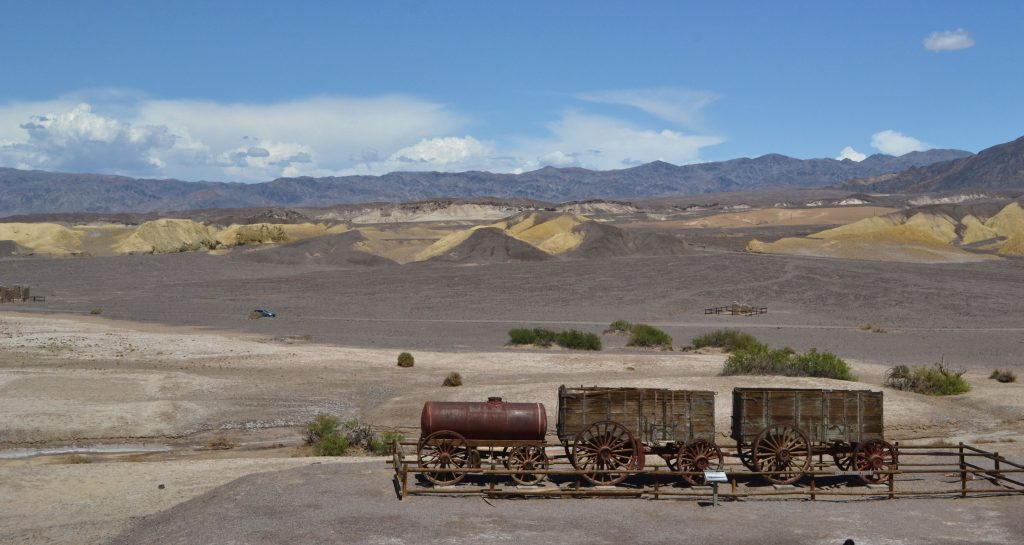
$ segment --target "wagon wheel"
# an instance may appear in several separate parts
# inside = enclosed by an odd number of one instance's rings
[[[629,430],[617,422],[609,421],[599,421],[589,426],[577,435],[573,445],[571,462],[577,470],[624,470],[635,469],[638,461],[637,444]],[[583,476],[596,485],[610,485],[619,483],[626,479],[629,473],[590,473]]]
[[[439,470],[424,473],[424,478],[437,485],[453,485],[464,479],[465,473],[445,470],[465,468],[472,465],[473,456],[463,436],[453,431],[443,430],[431,434],[420,441],[417,452],[419,466]]]
[[[751,471],[757,471],[753,462],[752,453],[752,445],[746,445],[740,442],[737,442],[737,456],[742,464]]]
[[[868,441],[858,444],[852,455],[852,467],[855,471],[868,473],[861,473],[860,477],[865,483],[872,484],[887,482],[893,477],[889,473],[876,473],[882,471],[891,471],[898,468],[898,455],[894,447],[886,441],[878,439],[873,439]]]
[[[677,459],[680,472],[702,472],[709,469],[718,470],[724,466],[724,458],[720,448],[712,441],[698,439],[688,444],[681,445]],[[705,478],[702,473],[698,475],[682,475],[682,478],[692,485],[705,485]]]
[[[524,473],[514,473],[510,476],[517,483],[523,485],[537,485],[544,481],[548,475],[529,472],[536,469],[545,470],[549,469],[549,460],[543,446],[537,445],[522,445],[512,448],[505,460],[505,467],[511,470],[520,470]]]
[[[755,467],[755,471],[780,472],[763,476],[769,481],[776,484],[791,484],[800,479],[810,466],[812,457],[809,442],[805,434],[798,429],[787,427],[777,427],[763,429],[754,442],[752,454],[752,462]]]
[[[830,453],[837,467],[842,471],[849,471],[851,468],[851,464],[853,456],[852,449],[850,449],[848,445],[844,444],[840,445],[833,445]]]

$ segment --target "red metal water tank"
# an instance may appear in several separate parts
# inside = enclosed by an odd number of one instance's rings
[[[507,403],[502,401],[500,397],[492,397],[486,402],[449,402],[429,401],[424,404],[421,416],[421,431],[422,437],[441,430],[448,430],[457,432],[468,440],[499,440],[544,441],[547,429],[547,415],[544,405],[540,403]]]

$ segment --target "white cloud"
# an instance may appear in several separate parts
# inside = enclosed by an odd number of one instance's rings
[[[595,169],[615,169],[660,159],[680,165],[700,161],[700,149],[723,142],[724,138],[681,129],[629,123],[619,118],[571,110],[543,126],[547,133],[533,137],[504,136],[499,141],[485,141],[461,132],[468,120],[444,104],[401,95],[369,97],[323,96],[269,104],[227,103],[204,100],[157,100],[136,92],[111,90],[78,93],[50,101],[0,103],[0,167],[115,173],[132,176],[169,177],[192,180],[264,181],[283,176],[320,176],[354,174],[380,174],[402,170],[521,172],[547,166],[578,166]],[[694,124],[697,111],[714,98],[709,94],[664,90],[590,93],[585,100],[630,106],[650,113],[671,126]]]
[[[616,118],[594,115],[570,110],[558,121],[548,125],[552,138],[521,142],[519,155],[536,162],[536,166],[580,166],[595,169],[617,169],[657,160],[678,164],[698,162],[700,149],[724,142],[724,138],[716,136],[693,135],[667,129],[650,129],[638,127]]]
[[[858,162],[863,161],[867,156],[863,153],[857,151],[850,146],[845,146],[836,159],[839,160],[849,159],[853,161]]]
[[[923,44],[926,49],[935,52],[948,51],[964,49],[972,47],[975,43],[969,32],[962,28],[950,31],[938,31],[931,34],[923,39]]]
[[[917,139],[892,130],[885,130],[872,135],[871,145],[883,153],[896,156],[900,156],[915,151],[923,151],[933,147],[924,143]]]
[[[717,95],[712,92],[670,88],[656,88],[650,89],[618,90],[579,94],[577,98],[591,102],[623,105],[636,108],[682,127],[695,127],[699,125],[698,113],[705,107],[717,99]]]

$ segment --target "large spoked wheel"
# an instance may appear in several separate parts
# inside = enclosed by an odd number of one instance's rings
[[[791,484],[800,479],[810,466],[812,457],[809,442],[805,434],[798,429],[787,427],[765,428],[758,436],[753,446],[752,459],[756,472],[777,472],[763,476],[774,484]]]
[[[459,471],[451,471],[472,467],[472,455],[466,441],[463,436],[453,431],[443,430],[431,434],[420,441],[417,452],[418,463],[420,467],[429,468],[437,471],[423,472],[425,478],[436,485],[453,485],[461,481],[466,473]]]
[[[638,461],[637,443],[630,432],[621,424],[611,421],[599,421],[589,426],[577,435],[573,445],[571,462],[576,469],[584,471],[602,471],[627,470],[636,468]],[[610,485],[619,483],[627,478],[628,473],[588,473],[584,475],[590,482],[599,485]]]
[[[519,471],[523,473],[512,473],[511,478],[520,485],[537,485],[544,481],[548,475],[531,472],[537,470],[547,470],[549,466],[549,460],[543,446],[537,445],[523,445],[512,448],[505,460],[505,466],[510,470]]]
[[[836,466],[842,471],[848,471],[851,469],[853,456],[853,452],[849,445],[844,443],[845,444],[837,444],[832,446],[831,454]]]
[[[698,439],[690,443],[681,445],[677,459],[679,471],[683,472],[682,478],[692,485],[705,485],[705,478],[702,472],[706,470],[720,470],[724,464],[724,458],[720,448],[714,442]],[[696,471],[699,475],[685,475]]]
[[[887,483],[893,476],[888,473],[878,473],[882,472],[891,471],[898,469],[898,455],[895,448],[886,441],[877,438],[858,444],[852,455],[852,469],[861,473],[860,478],[867,484]]]

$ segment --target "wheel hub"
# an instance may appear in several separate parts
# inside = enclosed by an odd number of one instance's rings
[[[784,463],[788,463],[791,458],[791,452],[787,449],[782,449],[778,451],[777,459]]]

